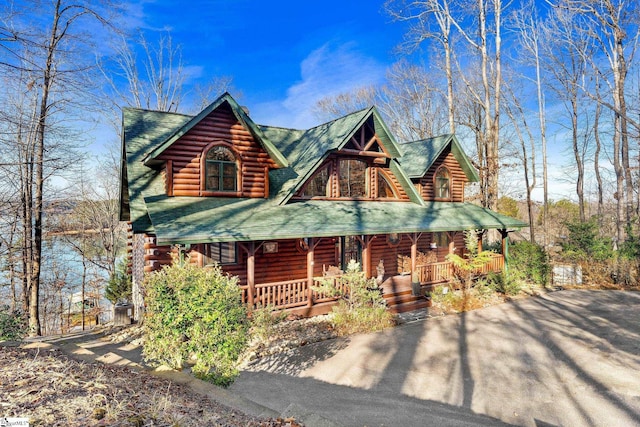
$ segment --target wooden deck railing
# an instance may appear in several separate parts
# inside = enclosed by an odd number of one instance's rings
[[[429,285],[449,282],[453,277],[453,266],[451,262],[447,261],[418,265],[416,267],[420,283],[424,285]],[[478,269],[476,270],[475,274],[482,275],[492,272],[501,272],[504,267],[504,256],[501,254],[491,254],[489,262],[488,262]]]
[[[307,278],[279,282],[256,284],[252,309],[269,306],[277,310],[308,306],[311,294],[312,305],[336,300],[340,297],[321,293],[316,290],[309,291]],[[427,285],[449,282],[453,277],[453,267],[451,262],[445,261],[416,266],[420,284]],[[490,272],[500,272],[504,267],[504,257],[499,254],[493,254],[490,261],[478,270],[475,274],[486,274]],[[341,294],[349,291],[341,275],[330,277],[314,277],[313,286],[321,286],[321,281],[332,280],[334,288],[339,289]],[[248,285],[241,285],[243,303],[249,304]]]
[[[308,280],[305,278],[293,280],[260,284],[255,285],[255,292],[253,300],[253,308],[270,306],[277,310],[286,309],[305,306],[309,304],[309,297]],[[321,280],[333,280],[333,286],[342,292],[346,292],[346,285],[342,280],[342,276],[335,276],[326,278],[318,277],[314,278],[314,286],[321,286]],[[314,304],[338,300],[338,296],[327,295],[312,289],[311,293],[313,305]],[[246,285],[242,285],[242,299],[245,304],[249,304],[249,287]]]

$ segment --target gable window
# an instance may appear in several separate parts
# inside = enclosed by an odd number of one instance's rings
[[[236,158],[233,152],[228,148],[220,144],[209,149],[206,154],[205,161],[205,190],[215,192],[237,192],[237,167]]]
[[[306,186],[301,193],[301,196],[306,197],[331,197],[330,188],[331,190],[330,181],[330,168],[328,164],[314,175]]]
[[[434,181],[435,187],[435,197],[439,199],[450,199],[450,191],[451,179],[449,170],[445,167],[440,167],[436,173]]]
[[[205,244],[203,252],[204,258],[203,266],[211,266],[217,264],[221,265],[228,264],[237,264],[237,251],[235,242],[220,242],[218,243],[213,243]]]
[[[339,162],[339,181],[340,197],[362,198],[367,197],[367,189],[366,180],[367,164],[361,160],[351,159],[341,159]]]
[[[394,187],[391,183],[388,178],[382,171],[378,171],[377,178],[378,198],[390,198],[397,199],[398,197],[396,191]]]

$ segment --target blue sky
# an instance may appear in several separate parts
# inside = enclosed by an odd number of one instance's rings
[[[145,1],[131,5],[130,25],[138,25],[146,30],[170,30],[173,40],[182,46],[184,63],[193,78],[203,81],[215,76],[231,76],[237,93],[231,93],[250,109],[252,117],[259,123],[298,128],[310,127],[319,123],[311,110],[315,102],[325,96],[344,92],[357,87],[381,82],[388,66],[399,58],[393,51],[401,41],[406,28],[403,23],[393,23],[383,10],[382,2],[333,0],[317,1],[199,0],[183,3],[167,0]]]

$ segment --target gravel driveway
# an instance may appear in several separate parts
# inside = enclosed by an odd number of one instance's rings
[[[528,426],[640,426],[640,292],[568,290],[515,301],[471,312],[424,320],[374,334],[360,335],[306,346],[288,353],[260,360],[243,373],[230,390],[282,414],[294,415],[308,425],[387,426],[453,426],[510,424]]]

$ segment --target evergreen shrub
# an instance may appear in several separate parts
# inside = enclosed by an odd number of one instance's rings
[[[191,265],[188,260],[182,262],[174,258],[174,264],[163,268],[161,271],[148,276],[146,283],[146,301],[145,324],[146,336],[143,352],[146,361],[156,365],[165,364],[175,369],[182,369],[186,363],[193,363],[192,370],[195,376],[221,386],[229,386],[238,374],[237,365],[239,357],[247,345],[249,325],[246,309],[241,300],[241,291],[236,278],[224,274],[218,266],[211,268],[201,268]]]

